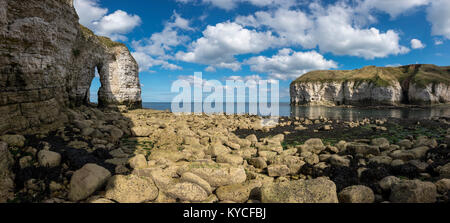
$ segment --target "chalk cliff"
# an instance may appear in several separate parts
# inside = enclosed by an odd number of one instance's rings
[[[450,102],[450,67],[441,67],[433,65],[410,65],[398,67],[380,67],[370,66],[355,70],[347,71],[315,71],[305,74],[290,84],[291,104],[298,105],[391,105],[410,104],[427,105]]]
[[[65,108],[76,106],[89,102],[89,89],[95,74],[95,68],[98,68],[102,86],[99,92],[99,102],[100,106],[121,105],[126,105],[130,107],[141,107],[141,92],[138,74],[138,66],[125,45],[112,41],[108,38],[96,36],[89,30],[78,23],[79,18],[74,9],[72,0],[29,0],[25,1],[9,0],[0,0],[0,134],[9,131],[30,131],[45,125],[53,125],[66,121]]]

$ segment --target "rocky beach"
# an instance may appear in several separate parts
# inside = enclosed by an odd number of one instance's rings
[[[54,131],[46,131],[32,135],[1,135],[2,195],[2,202],[34,202],[57,203],[75,202],[90,203],[173,203],[177,202],[228,203],[375,203],[435,203],[448,202],[450,168],[449,163],[450,123],[448,118],[436,118],[432,120],[369,119],[353,122],[326,119],[282,118],[279,124],[271,126],[262,126],[259,117],[244,115],[177,115],[167,112],[144,109],[127,111],[101,110],[94,107],[83,106],[75,110],[69,110],[69,124]]]
[[[72,0],[0,0],[0,133],[0,203],[448,203],[450,191],[450,119],[447,115],[428,119],[369,118],[350,120],[321,117],[314,119],[295,116],[279,118],[278,122],[263,122],[263,116],[219,114],[212,115],[180,114],[143,108],[138,63],[126,45],[98,35],[80,24]],[[448,103],[450,99],[449,82],[449,68],[430,65],[411,65],[395,68],[365,67],[354,72],[318,71],[306,74],[291,84],[291,104],[360,105],[415,105],[428,106]],[[97,104],[90,103],[90,87],[97,71],[101,83]]]

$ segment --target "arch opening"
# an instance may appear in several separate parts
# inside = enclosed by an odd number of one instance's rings
[[[89,90],[89,95],[90,93],[89,99],[89,103],[98,104],[99,92],[100,87],[101,89],[101,84],[99,71],[99,67],[97,65],[95,68],[95,75],[91,82],[91,84]]]

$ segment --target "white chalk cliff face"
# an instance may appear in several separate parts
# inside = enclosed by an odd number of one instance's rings
[[[128,50],[124,45],[113,42],[106,38],[97,37],[88,30],[80,26],[78,22],[78,17],[73,6],[72,0],[0,0],[0,134],[9,131],[30,130],[45,125],[51,125],[57,122],[63,122],[67,119],[64,110],[69,107],[76,106],[89,102],[89,90],[97,66],[102,84],[99,94],[99,103],[104,106],[125,104],[130,107],[141,107],[141,92],[138,74],[138,65]]]
[[[292,85],[290,90],[292,104],[301,105],[305,104],[316,105],[346,105],[369,104],[392,105],[397,105],[403,100],[402,89],[399,83],[394,84],[393,86],[385,87],[381,87],[369,82],[362,82],[358,83],[353,81],[339,82],[317,82],[297,83]]]
[[[342,105],[382,105],[395,106],[403,104],[428,105],[450,102],[450,86],[445,83],[434,83],[418,84],[414,82],[414,76],[410,76],[413,70],[417,70],[422,69],[420,65],[409,65],[398,69],[404,69],[405,75],[402,82],[396,80],[392,80],[387,84],[380,85],[370,80],[339,80],[339,77],[334,77],[329,80],[314,80],[315,73],[310,73],[308,78],[302,79],[301,77],[290,85],[291,104],[296,105],[325,105],[329,106]],[[442,67],[444,71],[439,74],[441,79],[443,77],[449,79],[450,75],[448,68]],[[384,69],[382,68],[364,68],[358,71],[364,72],[364,69]],[[438,67],[433,65],[424,65],[427,66]]]

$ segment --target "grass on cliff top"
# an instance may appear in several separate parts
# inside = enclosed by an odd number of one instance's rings
[[[293,83],[315,82],[350,81],[368,81],[374,83],[378,86],[389,86],[396,81],[402,82],[408,79],[411,79],[412,83],[416,83],[420,86],[424,86],[430,83],[443,83],[450,84],[450,67],[441,67],[433,65],[408,65],[410,66],[392,67],[380,67],[370,66],[355,70],[327,70],[313,71],[303,75],[294,81]]]
[[[443,83],[449,85],[450,85],[450,66],[443,67],[433,66],[423,66],[421,67],[420,67],[417,73],[413,76],[412,81],[417,84],[417,85],[422,87],[430,83],[436,84],[439,83]]]
[[[102,36],[98,36],[94,34],[91,30],[84,26],[80,24],[81,31],[82,31],[84,36],[87,38],[93,37],[97,38],[100,42],[109,48],[111,48],[119,46],[124,46],[125,48],[125,44],[118,42],[112,41],[110,38]]]

